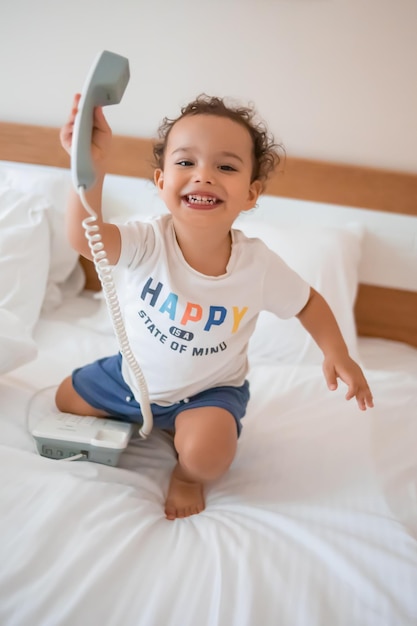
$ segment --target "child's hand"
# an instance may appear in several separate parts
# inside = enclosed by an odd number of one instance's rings
[[[112,131],[105,118],[101,107],[94,108],[94,116],[92,137],[91,146],[91,154],[93,162],[97,165],[105,162],[109,151],[112,135]],[[62,128],[60,132],[60,138],[61,144],[68,154],[71,154],[71,150],[73,131],[75,118],[78,111],[78,106],[81,95],[76,94],[68,121]]]
[[[327,356],[323,363],[323,372],[329,389],[334,391],[338,387],[337,378],[339,378],[349,387],[345,398],[349,400],[356,396],[356,398],[359,409],[363,410],[374,407],[372,394],[362,371],[358,364],[348,356],[342,358]]]

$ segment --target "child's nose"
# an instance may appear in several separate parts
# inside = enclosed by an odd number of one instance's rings
[[[196,182],[213,184],[214,180],[214,174],[212,168],[209,166],[202,164],[196,168],[194,175],[195,181]]]

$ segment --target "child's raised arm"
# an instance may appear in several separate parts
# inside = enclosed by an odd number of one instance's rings
[[[110,265],[115,264],[120,256],[120,235],[117,226],[104,222],[102,218],[102,192],[104,177],[106,172],[107,160],[111,144],[112,132],[105,118],[101,107],[96,107],[94,113],[94,121],[91,145],[91,154],[97,175],[97,180],[93,187],[86,194],[87,200],[93,210],[97,215],[97,222]],[[68,238],[73,248],[86,258],[92,259],[82,222],[88,215],[76,191],[72,190],[69,197],[66,215],[66,223]],[[71,151],[74,123],[81,94],[77,94],[74,99],[73,106],[68,121],[62,128],[60,134],[61,145],[70,155]]]
[[[349,387],[346,396],[347,401],[356,396],[358,407],[362,410],[373,407],[373,401],[372,394],[361,368],[349,355],[348,351],[335,318],[330,308],[322,296],[312,288],[310,297],[306,305],[297,316],[304,327],[311,335],[324,354],[323,371],[329,390],[337,390],[337,379],[340,378]]]

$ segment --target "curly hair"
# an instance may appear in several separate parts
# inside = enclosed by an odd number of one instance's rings
[[[238,123],[248,131],[251,137],[253,145],[253,165],[251,182],[258,180],[262,183],[262,191],[264,188],[267,180],[280,162],[279,150],[283,150],[282,146],[276,143],[263,122],[257,118],[256,112],[253,106],[228,106],[223,98],[209,96],[201,93],[196,99],[181,109],[181,114],[175,119],[164,118],[158,130],[158,141],[155,141],[153,148],[154,161],[157,168],[163,169],[165,152],[170,132],[175,124],[181,119],[187,116],[202,115],[211,115],[230,119]]]

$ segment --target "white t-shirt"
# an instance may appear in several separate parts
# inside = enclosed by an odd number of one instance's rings
[[[282,318],[289,318],[299,313],[309,298],[310,286],[260,240],[248,238],[239,230],[232,230],[232,251],[225,275],[211,277],[197,272],[185,261],[176,239],[172,218],[169,214],[147,222],[132,222],[119,226],[121,235],[121,255],[116,267],[119,297],[130,344],[147,382],[150,401],[162,404],[173,403],[210,388],[225,385],[242,386],[248,371],[247,346],[260,310],[270,311]],[[125,361],[122,367],[123,376],[137,397],[137,382]]]

